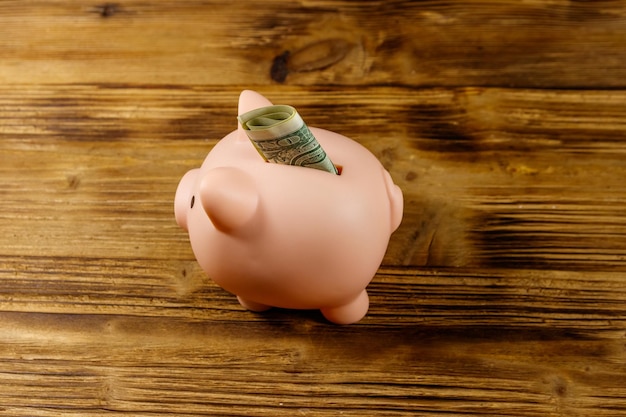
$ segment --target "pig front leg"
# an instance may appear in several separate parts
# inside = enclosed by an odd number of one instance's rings
[[[271,308],[271,306],[270,306],[245,299],[239,296],[237,296],[237,298],[240,304],[245,308],[251,311],[258,312],[262,312],[267,310]]]
[[[365,289],[358,296],[348,303],[337,307],[330,307],[321,309],[322,314],[330,321],[337,324],[349,324],[357,322],[365,316],[369,308],[369,298]]]

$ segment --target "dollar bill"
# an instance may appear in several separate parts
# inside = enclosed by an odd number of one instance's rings
[[[275,163],[308,167],[326,171],[338,175],[337,169],[296,110],[293,106],[281,105],[274,105],[253,110],[238,116],[239,121],[247,135],[261,156],[267,161]]]

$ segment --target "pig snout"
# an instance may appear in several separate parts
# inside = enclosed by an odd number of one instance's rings
[[[203,173],[198,169],[192,169],[183,176],[177,188],[175,198],[175,216],[177,224],[185,230],[189,230],[189,216],[191,210],[203,210],[216,229],[225,232],[231,232],[246,225],[256,214],[259,201],[259,194],[255,183],[252,177],[240,169],[229,167],[218,167]],[[198,185],[197,179],[200,174],[202,177]]]
[[[175,218],[178,225],[183,229],[188,230],[187,217],[188,211],[195,203],[195,198],[193,194],[193,189],[199,170],[200,169],[192,169],[185,174],[180,181],[175,194]]]
[[[259,203],[259,193],[254,179],[247,173],[237,168],[229,167],[219,167],[209,170],[202,178],[199,189],[199,196],[203,208],[216,229],[227,233],[243,227],[255,217]]]

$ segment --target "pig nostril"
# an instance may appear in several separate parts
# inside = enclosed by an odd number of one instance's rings
[[[193,208],[195,203],[195,196],[192,196],[191,201],[190,208]]]

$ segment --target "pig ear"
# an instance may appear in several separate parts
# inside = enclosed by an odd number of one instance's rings
[[[211,170],[202,178],[200,186],[200,199],[203,207],[211,221],[217,229],[226,233],[232,233],[247,226],[253,219],[258,211],[259,195],[255,181],[249,174],[237,168],[229,167],[219,167]]]
[[[383,175],[388,196],[390,202],[391,214],[391,231],[395,231],[399,226],[401,222],[403,215],[403,194],[401,189],[394,183],[392,178],[388,171],[383,168]]]
[[[238,111],[238,115],[242,114],[255,109],[272,105],[272,103],[266,98],[260,94],[254,91],[250,90],[245,90],[241,92],[239,99]]]

